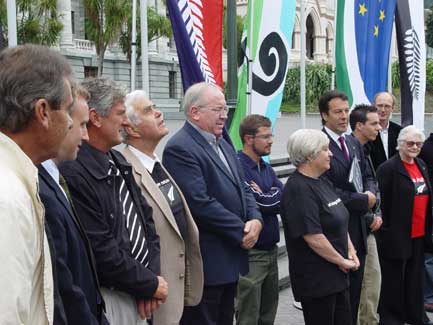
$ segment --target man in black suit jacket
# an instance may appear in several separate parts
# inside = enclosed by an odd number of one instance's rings
[[[68,191],[62,187],[61,177],[57,165],[62,161],[75,159],[82,140],[88,139],[86,125],[88,118],[87,93],[80,87],[74,89],[76,93],[75,101],[70,113],[73,124],[62,144],[56,158],[44,162],[38,166],[39,172],[39,191],[40,197],[45,207],[45,220],[48,227],[51,253],[53,261],[54,278],[60,297],[55,296],[54,324],[101,324],[108,323],[103,315],[103,302],[98,280],[92,251],[86,235],[67,196]]]
[[[401,126],[389,120],[395,106],[395,100],[393,95],[387,92],[381,92],[375,95],[374,105],[377,109],[379,114],[379,122],[381,127],[381,131],[374,141],[371,142],[371,149],[370,154],[375,170],[385,161],[391,157],[396,153],[397,139],[399,133],[401,129]]]
[[[366,168],[366,163],[362,146],[354,137],[344,134],[347,130],[349,118],[349,105],[347,96],[343,93],[338,91],[329,91],[323,95],[319,100],[319,110],[322,118],[323,130],[328,136],[330,140],[329,148],[333,154],[330,169],[324,174],[334,185],[338,194],[348,210],[350,214],[349,225],[349,234],[358,256],[360,263],[359,269],[350,273],[350,290],[353,324],[356,324],[366,253],[367,255],[367,245],[366,241],[367,235],[366,225],[364,216],[376,203],[374,178],[367,177]],[[355,187],[355,182],[349,182],[349,173],[356,157],[362,178]]]
[[[83,142],[76,160],[62,163],[60,169],[68,184],[73,203],[91,244],[95,256],[102,292],[107,308],[106,316],[111,324],[141,324],[168,296],[168,286],[164,278],[160,277],[159,248],[159,238],[155,231],[151,208],[142,196],[132,174],[132,168],[121,154],[111,149],[122,142],[121,133],[124,127],[129,125],[124,104],[125,90],[120,84],[105,78],[94,78],[81,83],[90,94],[89,107],[88,140]]]

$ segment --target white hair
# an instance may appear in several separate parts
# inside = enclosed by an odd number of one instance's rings
[[[132,126],[135,126],[141,121],[140,118],[136,112],[135,107],[137,103],[144,100],[148,100],[147,93],[143,90],[134,90],[126,95],[124,103],[126,110],[126,115],[129,121]],[[122,134],[123,142],[127,143],[128,135],[125,129],[122,129]]]
[[[425,136],[423,132],[419,129],[413,125],[409,125],[405,127],[400,131],[400,132],[397,139],[397,145],[396,149],[400,151],[400,144],[406,141],[407,139],[410,135],[414,135],[420,139],[420,141],[424,142],[425,140]]]
[[[287,146],[287,149],[291,163],[298,167],[306,162],[308,158],[316,158],[318,154],[322,151],[325,146],[329,145],[329,140],[326,134],[321,131],[313,129],[301,129],[294,132],[289,138]]]

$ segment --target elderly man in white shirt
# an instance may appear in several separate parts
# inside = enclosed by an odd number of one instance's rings
[[[181,191],[154,152],[160,140],[169,132],[164,123],[163,115],[147,97],[144,91],[136,90],[126,96],[125,104],[130,126],[125,128],[124,138],[127,145],[121,152],[133,167],[134,177],[141,190],[142,194],[153,209],[153,217],[157,233],[160,237],[161,259],[161,275],[168,281],[170,288],[170,293],[165,303],[154,314],[153,325],[170,325],[179,324],[185,306],[197,305],[201,299],[203,287],[203,270],[198,237],[198,230]]]
[[[20,324],[43,325],[53,323],[53,284],[50,254],[44,227],[44,210],[38,194],[38,171],[35,165],[56,156],[60,145],[72,124],[69,111],[73,103],[70,80],[72,68],[63,56],[45,47],[33,45],[24,45],[3,50],[0,54],[0,171],[2,178],[0,185],[0,293],[0,324]]]

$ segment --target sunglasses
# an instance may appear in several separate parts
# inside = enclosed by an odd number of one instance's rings
[[[405,141],[406,145],[409,147],[413,147],[415,145],[419,148],[421,148],[422,147],[424,142],[418,141]]]

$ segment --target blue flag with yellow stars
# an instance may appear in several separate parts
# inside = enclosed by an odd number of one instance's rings
[[[390,48],[396,0],[339,0],[337,13],[336,57],[337,79],[337,88],[346,92],[349,96],[351,105],[373,102],[376,93],[386,90],[390,57]]]

